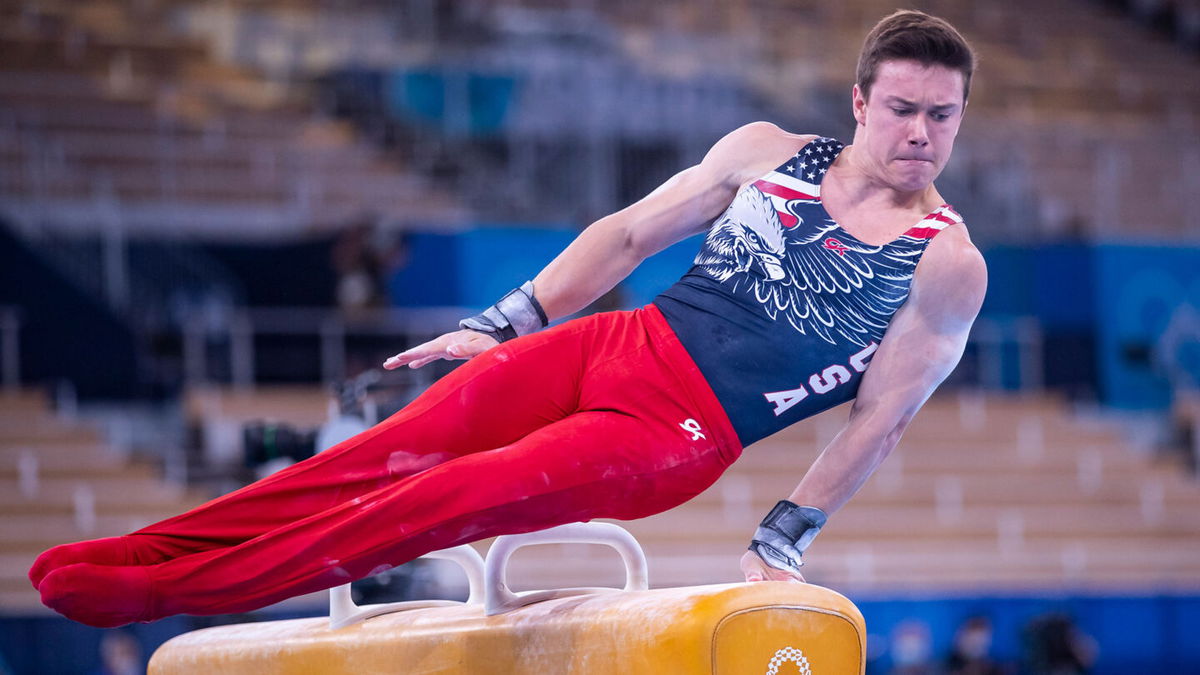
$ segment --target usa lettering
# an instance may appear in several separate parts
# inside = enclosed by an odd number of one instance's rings
[[[836,388],[849,382],[852,377],[851,369],[858,373],[864,372],[869,364],[869,360],[878,347],[877,343],[872,342],[863,349],[851,356],[849,360],[849,368],[840,364],[833,364],[810,376],[806,387],[802,385],[796,389],[767,393],[763,396],[774,405],[774,415],[778,416],[802,401],[812,393],[820,395],[828,393]]]

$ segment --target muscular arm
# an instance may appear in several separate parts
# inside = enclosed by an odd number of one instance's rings
[[[533,279],[535,295],[550,320],[580,311],[630,274],[645,258],[693,234],[703,231],[730,204],[739,187],[782,163],[812,137],[788,134],[769,122],[755,122],[735,130],[716,143],[699,164],[680,172],[641,200],[588,226],[570,245]],[[470,331],[455,331],[388,359],[383,366],[391,370],[406,364],[415,368],[440,358],[467,359],[497,344],[493,338]]]
[[[986,289],[986,267],[961,226],[946,230],[931,243],[917,269],[908,300],[895,315],[864,376],[846,424],[816,460],[788,499],[797,504],[816,506],[831,515],[846,503],[893,449],[916,412],[958,363]],[[748,578],[787,578],[787,573],[765,567],[752,552],[743,557],[743,570]]]
[[[626,277],[646,258],[674,243],[703,230],[732,199],[735,190],[719,172],[722,168],[706,158],[705,162],[678,173],[645,198],[590,225],[533,280],[536,295],[550,319],[569,315],[586,307]]]
[[[986,269],[982,258],[960,227],[945,232],[933,241],[916,273],[910,297],[895,316],[862,381],[847,423],[814,463],[790,497],[793,502],[817,506],[830,515],[841,507],[859,488],[896,445],[913,416],[957,364],[963,352],[969,331],[981,304],[986,287]]]
[[[746,125],[725,136],[713,146],[700,163],[677,174],[640,201],[597,221],[587,228],[533,280],[537,297],[550,318],[566,316],[584,308],[629,275],[646,258],[691,235],[703,231],[730,203],[742,184],[778,165],[793,150],[787,140],[801,138],[784,132],[772,124],[760,122]]]

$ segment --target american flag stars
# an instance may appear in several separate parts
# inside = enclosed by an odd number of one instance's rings
[[[826,174],[829,166],[840,153],[845,145],[836,140],[822,137],[812,142],[802,150],[797,152],[790,161],[780,169],[784,172],[814,181],[820,176]]]

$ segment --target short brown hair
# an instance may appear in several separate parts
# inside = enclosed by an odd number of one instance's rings
[[[915,10],[900,10],[882,19],[867,35],[857,65],[857,83],[864,98],[868,97],[880,64],[892,60],[914,60],[925,66],[940,65],[962,72],[964,79],[964,102],[969,93],[971,79],[976,63],[976,56],[972,48],[958,31],[946,20]]]

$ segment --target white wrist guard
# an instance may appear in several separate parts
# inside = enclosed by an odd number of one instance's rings
[[[810,506],[799,506],[787,500],[781,500],[768,514],[757,528],[749,548],[771,567],[782,570],[798,572],[803,563],[801,556],[827,521],[827,516],[821,509]]]
[[[502,342],[535,332],[548,325],[548,319],[543,309],[534,296],[532,280],[527,282],[505,295],[497,303],[478,315],[464,319],[459,322],[460,327],[489,335]]]

